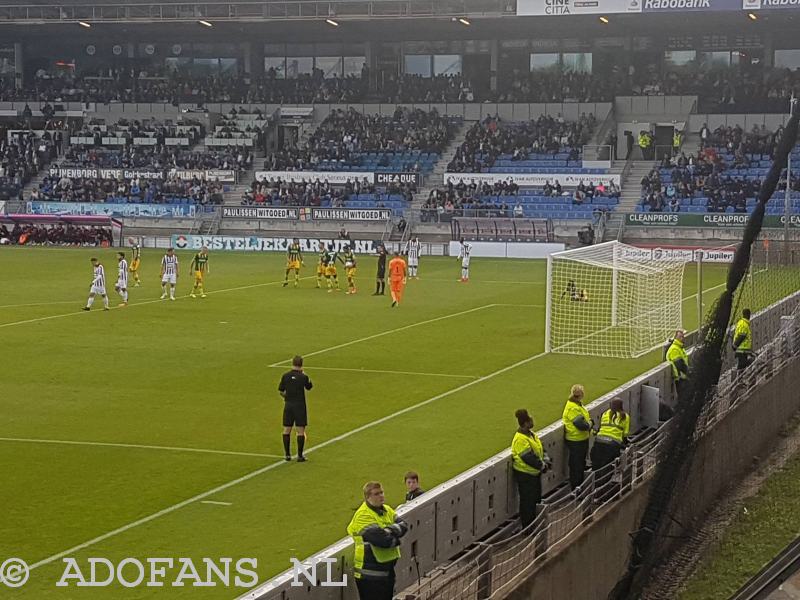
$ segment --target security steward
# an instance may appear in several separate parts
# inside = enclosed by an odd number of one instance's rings
[[[356,511],[347,529],[347,533],[353,537],[355,543],[354,556],[354,575],[361,600],[393,600],[395,577],[395,565],[400,556],[400,540],[408,532],[408,525],[401,519],[397,517],[394,510],[384,503],[384,490],[379,482],[369,482],[363,487],[364,501]]]
[[[541,474],[549,468],[549,458],[545,453],[541,441],[533,430],[534,424],[533,419],[526,409],[519,409],[515,413],[519,428],[513,437],[511,447],[513,475],[517,485],[519,500],[519,514],[521,525],[523,529],[535,520],[537,505],[541,502],[542,494]]]
[[[570,394],[562,414],[562,421],[566,443],[569,453],[569,478],[571,489],[574,490],[580,486],[584,479],[586,463],[592,426],[592,421],[588,411],[582,403],[585,394],[583,386],[577,384],[572,386]]]
[[[674,339],[667,352],[666,359],[670,362],[677,395],[680,395],[687,382],[689,373],[689,358],[684,346],[685,331],[681,329],[676,331]]]
[[[620,398],[616,398],[611,401],[609,409],[602,414],[599,427],[590,454],[593,470],[597,470],[609,464],[618,458],[630,432],[630,417],[623,409],[623,403]]]
[[[751,309],[745,308],[742,313],[742,318],[736,323],[733,340],[733,347],[737,361],[738,370],[743,370],[753,362],[755,358],[752,347],[752,335],[750,319],[751,317]]]
[[[673,147],[673,156],[677,156],[680,151],[683,139],[682,133],[678,129],[674,130],[672,145]]]

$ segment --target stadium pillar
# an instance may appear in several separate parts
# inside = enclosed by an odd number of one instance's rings
[[[373,92],[377,90],[378,64],[378,55],[376,42],[372,40],[368,40],[365,44],[365,61],[368,69],[369,81],[368,80],[369,91]]]
[[[13,44],[15,52],[14,54],[15,76],[15,85],[16,89],[22,89],[23,85],[24,70],[23,61],[23,44],[18,42]]]
[[[496,92],[497,90],[497,75],[499,59],[499,41],[496,39],[492,39],[490,47],[491,52],[490,57],[490,87],[491,91]]]

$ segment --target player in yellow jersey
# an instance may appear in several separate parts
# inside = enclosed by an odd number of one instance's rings
[[[133,276],[135,283],[135,287],[139,287],[140,285],[139,271],[140,267],[140,259],[141,249],[138,243],[132,247],[132,259],[129,267],[129,271],[133,274]]]
[[[209,273],[209,257],[207,247],[203,246],[199,253],[195,254],[191,264],[191,269],[194,273],[194,286],[190,296],[192,298],[196,298],[199,291],[201,299],[207,296],[205,292],[204,283],[204,278],[207,273]]]
[[[326,272],[327,250],[324,242],[320,241],[319,244],[320,252],[318,260],[317,270],[316,277],[316,286],[318,289],[321,288],[321,284]]]
[[[348,288],[346,294],[355,294],[357,290],[355,285],[356,265],[356,258],[351,246],[347,245],[343,253],[344,262]]]
[[[283,287],[287,287],[289,283],[289,275],[292,270],[295,272],[294,287],[298,287],[300,276],[300,268],[304,263],[300,244],[298,239],[294,238],[287,250],[287,260],[285,276]]]

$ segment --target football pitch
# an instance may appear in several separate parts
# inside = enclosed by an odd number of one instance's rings
[[[105,557],[116,563],[127,557],[191,557],[198,565],[203,557],[257,557],[259,582],[290,567],[289,557],[304,558],[342,537],[367,480],[383,481],[390,505],[402,502],[404,471],[418,470],[423,488],[431,488],[507,447],[515,430],[514,409],[528,407],[540,428],[559,419],[570,385],[582,382],[592,400],[659,363],[659,350],[633,361],[544,353],[545,261],[473,259],[470,283],[459,283],[460,265],[454,258],[421,258],[420,280],[409,280],[402,306],[391,310],[389,296],[374,297],[375,258],[360,257],[357,295],[315,289],[315,255],[308,255],[299,288],[283,288],[283,254],[211,253],[207,299],[190,299],[189,253],[181,252],[177,302],[160,301],[159,250],[143,251],[142,287],[130,289],[130,306],[117,309],[115,249],[3,248],[0,254],[0,464],[4,476],[0,492],[0,561],[17,556],[33,567],[26,586],[1,591],[7,598],[234,598],[245,590],[214,587],[61,588],[55,585],[65,571],[64,557],[74,557],[85,571],[88,557]],[[280,424],[283,402],[275,389],[293,354],[303,354],[314,388],[309,394],[308,463],[283,462]],[[98,298],[91,313],[82,313],[91,280],[90,255],[104,263],[113,310],[105,313]],[[687,267],[684,286],[684,327],[696,328],[696,281],[694,267]],[[704,298],[708,306],[722,288],[726,266],[704,267]]]

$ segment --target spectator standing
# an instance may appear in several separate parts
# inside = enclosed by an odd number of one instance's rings
[[[405,498],[406,502],[412,501],[424,493],[424,491],[419,484],[419,476],[417,472],[413,471],[409,471],[403,476],[407,491]]]
[[[401,554],[399,547],[402,537],[408,532],[408,525],[396,515],[394,510],[385,503],[384,490],[379,482],[369,482],[363,487],[364,501],[356,511],[347,528],[347,533],[353,537],[355,545],[354,552],[354,575],[361,600],[392,600],[394,591],[395,577],[395,565]]]
[[[737,366],[740,371],[744,369],[752,363],[755,358],[752,347],[752,334],[750,321],[751,315],[751,309],[745,308],[742,313],[742,316],[737,323],[735,327],[733,342],[733,347],[737,361]]]
[[[689,358],[684,346],[685,331],[681,329],[676,331],[676,334],[666,354],[666,359],[670,362],[677,395],[679,397],[688,379],[689,371]]]
[[[523,529],[535,520],[536,508],[542,497],[541,474],[547,470],[549,461],[544,451],[542,443],[533,430],[534,424],[533,419],[526,409],[520,409],[515,412],[519,427],[512,440],[511,450],[513,474],[517,485],[519,500],[519,513],[521,524]]]
[[[563,410],[562,419],[566,443],[569,454],[569,478],[571,489],[575,490],[583,483],[592,425],[591,417],[582,402],[585,395],[584,386],[577,384],[572,386],[569,397]]]

